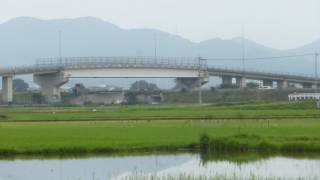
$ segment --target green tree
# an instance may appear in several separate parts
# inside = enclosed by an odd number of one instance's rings
[[[13,90],[16,92],[24,92],[28,90],[29,86],[28,82],[27,84],[23,79],[14,79],[13,82]]]
[[[234,89],[239,88],[239,86],[235,84],[221,84],[220,87],[222,89]]]
[[[37,104],[42,104],[46,102],[45,97],[40,93],[33,93],[32,96],[32,103]]]
[[[156,84],[150,83],[148,83],[148,82],[144,80],[139,80],[141,81],[137,81],[132,84],[130,88],[130,91],[155,91],[159,90],[159,89]]]
[[[73,95],[77,96],[88,92],[88,90],[84,85],[80,83],[81,84],[77,84],[72,88],[73,94]]]
[[[247,82],[247,87],[253,89],[260,87],[259,86],[259,84],[253,82],[249,82],[248,84]]]
[[[131,105],[133,105],[138,103],[137,100],[137,93],[132,92],[128,92],[125,94],[126,100],[126,104]]]

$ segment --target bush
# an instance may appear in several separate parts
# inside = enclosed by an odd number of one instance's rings
[[[210,139],[208,135],[206,134],[202,134],[200,138],[200,149],[206,152],[207,150],[208,152],[209,147],[209,143]]]

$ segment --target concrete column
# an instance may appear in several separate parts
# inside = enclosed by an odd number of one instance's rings
[[[303,83],[302,86],[304,88],[309,89],[307,88],[312,88],[312,83]]]
[[[236,85],[241,88],[245,88],[246,86],[246,77],[242,76],[243,77],[236,77]]]
[[[2,101],[5,103],[11,103],[13,100],[13,76],[5,76],[3,77],[2,78]]]
[[[232,77],[230,76],[222,76],[222,84],[225,85],[232,85]]]
[[[34,82],[40,86],[42,94],[45,96],[47,102],[60,102],[61,100],[61,91],[60,87],[66,83],[68,82],[68,78],[65,76],[64,72],[55,72],[57,73],[42,74],[38,74],[34,75]]]
[[[289,84],[287,80],[283,80],[281,81],[277,81],[277,88],[282,89],[287,89],[289,85]]]
[[[312,84],[312,88],[315,89],[319,88],[317,84]]]
[[[193,78],[177,78],[175,79],[176,85],[174,89],[179,91],[183,90],[190,91],[195,91],[199,89],[199,84],[203,85],[204,84],[208,82],[208,78],[204,77],[199,78],[197,77]],[[201,80],[201,82],[198,81]]]
[[[273,87],[273,81],[271,80],[265,80],[267,79],[263,80],[263,86],[266,86]]]

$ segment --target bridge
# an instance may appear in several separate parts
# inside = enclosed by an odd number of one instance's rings
[[[281,88],[284,89],[288,88],[290,82],[291,83],[296,83],[301,84],[303,88],[318,88],[319,84],[319,78],[315,78],[314,76],[306,75],[301,75],[285,73],[278,73],[259,71],[245,70],[245,71],[237,69],[233,69],[222,67],[224,68],[214,67],[209,67],[208,70],[209,76],[217,76],[222,78],[222,84],[232,84],[232,78],[236,78],[236,85],[241,88],[242,88],[246,87],[246,83],[248,79],[253,80],[262,80],[263,84],[263,86],[268,86],[273,87],[274,81],[277,83],[277,88]]]
[[[7,68],[0,69],[0,76],[2,76],[2,98],[3,102],[12,102],[12,80],[15,75],[33,74],[34,82],[40,86],[42,93],[48,101],[55,102],[60,100],[60,87],[66,83],[67,83],[70,78],[176,78],[176,89],[196,89],[200,83],[203,84],[208,81],[207,77],[207,65],[203,61],[196,58],[185,58],[143,57],[73,57],[69,58],[61,58],[39,59],[35,65]]]
[[[56,102],[60,101],[60,87],[69,81],[70,78],[176,78],[176,89],[198,90],[204,84],[208,82],[210,76],[222,77],[222,84],[231,84],[234,77],[238,86],[242,88],[246,87],[246,83],[247,79],[263,80],[264,85],[268,86],[272,86],[274,80],[279,88],[287,88],[290,82],[301,83],[305,88],[318,87],[319,83],[318,79],[313,77],[285,74],[260,72],[254,71],[246,71],[223,68],[212,67],[208,67],[206,60],[199,58],[175,58],[153,57],[71,57],[69,58],[58,58],[38,59],[35,65],[6,68],[0,68],[0,76],[2,76],[2,101],[6,103],[11,103],[13,98],[12,87],[13,76],[20,75],[32,74],[35,83],[39,85],[42,93],[46,98],[48,102]]]

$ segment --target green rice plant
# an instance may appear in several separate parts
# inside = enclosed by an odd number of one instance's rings
[[[200,139],[200,143],[206,143],[206,146],[200,145],[200,148],[206,148],[201,151],[208,152],[221,152],[238,151],[242,152],[247,151],[270,152],[320,152],[320,143],[319,139],[315,138],[314,139],[310,139],[306,137],[301,137],[287,138],[283,139],[280,137],[276,139],[274,138],[265,138],[257,135],[247,134],[235,134],[237,135],[210,138],[206,135],[205,142],[202,141],[203,138]]]
[[[70,154],[75,153],[79,154],[119,152],[124,151],[171,151],[190,150],[195,151],[200,150],[217,152],[218,151],[229,151],[294,152],[320,152],[320,110],[311,108],[303,109],[290,109],[291,103],[265,103],[257,102],[257,104],[241,104],[229,106],[216,106],[210,105],[206,106],[172,105],[150,106],[121,106],[93,107],[81,107],[20,107],[10,108],[4,107],[0,108],[0,114],[7,118],[0,120],[0,155],[4,156],[22,154]]]

